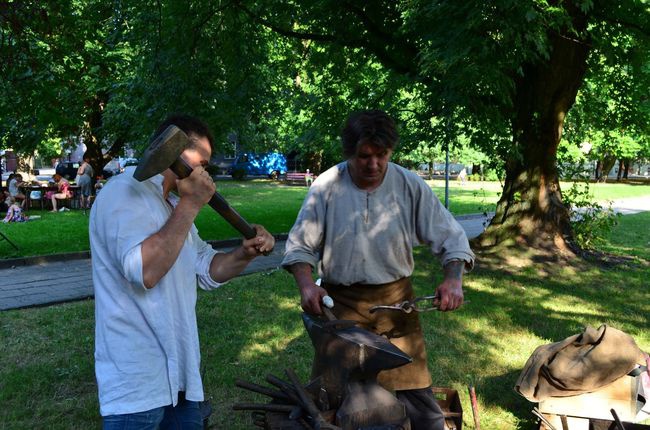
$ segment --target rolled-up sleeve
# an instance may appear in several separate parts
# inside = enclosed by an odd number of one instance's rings
[[[324,228],[325,226],[325,201],[321,191],[323,189],[316,185],[312,185],[286,241],[284,257],[281,264],[283,268],[287,269],[292,265],[298,263],[308,263],[312,268],[316,268],[320,258],[320,250],[322,246]]]
[[[121,262],[123,269],[125,278],[132,284],[137,285],[145,289],[146,289],[143,278],[143,269],[141,249],[141,242],[135,246],[129,249],[122,255]]]
[[[420,241],[428,246],[433,254],[439,257],[443,266],[453,260],[460,260],[465,262],[465,271],[473,270],[475,256],[470,247],[466,233],[462,227],[442,204],[429,187],[423,182],[425,187],[420,187],[421,196],[419,203],[417,222],[417,234]],[[431,216],[422,216],[429,213]]]
[[[150,207],[143,191],[138,188],[147,186],[143,184],[132,184],[124,182],[114,184],[113,195],[119,195],[128,205],[108,204],[101,207],[100,217],[105,221],[99,224],[104,230],[102,237],[111,239],[112,245],[109,250],[114,256],[115,260],[120,262],[123,276],[133,285],[145,289],[143,277],[141,246],[142,242],[160,229],[150,214]],[[124,216],[124,211],[128,211],[130,216]],[[133,223],[134,219],[142,220],[138,223]]]
[[[210,274],[210,268],[212,260],[219,251],[217,251],[210,245],[199,237],[198,233],[195,227],[193,226],[190,232],[197,253],[197,257],[195,265],[195,270],[197,275],[199,287],[204,290],[212,290],[218,288],[226,282],[221,283],[213,280]]]

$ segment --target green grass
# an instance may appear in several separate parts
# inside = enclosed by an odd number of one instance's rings
[[[42,218],[26,223],[0,224],[0,230],[19,246],[20,250],[16,251],[5,241],[0,241],[0,259],[28,256],[84,251],[89,249],[88,228],[88,216],[77,210],[61,213],[52,213],[38,209],[29,212]],[[243,182],[229,181],[217,182],[218,190],[241,215],[251,223],[263,224],[273,234],[287,233],[293,224],[307,191],[307,187],[285,186],[266,180],[256,180]],[[485,211],[493,211],[501,191],[501,185],[497,182],[467,182],[463,187],[457,182],[451,180],[449,192],[450,211],[455,215],[478,213]],[[206,240],[220,240],[233,238],[241,236],[232,227],[210,208],[205,206],[195,221],[202,238]],[[599,201],[617,198],[650,196],[650,186],[644,186],[624,184],[591,184],[591,190]],[[438,197],[444,202],[444,181],[427,181]],[[569,184],[563,184],[563,189],[568,189]]]
[[[606,183],[592,183],[588,185],[591,192],[597,201],[615,200],[617,199],[643,197],[650,197],[648,190],[650,186],[646,184],[628,184]],[[563,190],[569,188],[571,184],[563,184],[561,186]]]
[[[581,331],[585,325],[608,324],[631,334],[642,349],[650,351],[650,303],[647,299],[650,293],[650,213],[623,216],[607,242],[607,250],[636,256],[637,262],[606,268],[580,262],[559,269],[555,276],[548,276],[534,267],[509,272],[484,268],[479,259],[476,269],[465,278],[466,299],[471,302],[456,312],[446,313],[431,312],[422,315],[430,365],[436,385],[455,388],[460,393],[464,414],[464,428],[474,428],[466,387],[469,382],[476,384],[482,429],[537,429],[531,410],[535,405],[516,395],[512,388],[523,365],[537,346],[563,339]],[[230,410],[234,402],[267,401],[259,395],[234,387],[237,378],[263,384],[267,373],[283,376],[284,368],[292,367],[305,382],[308,378],[313,350],[301,323],[298,293],[290,276],[282,270],[238,277],[215,292],[200,292],[197,309],[205,377],[205,390],[215,409],[211,423],[217,428],[233,430],[253,428],[249,414]],[[0,428],[11,429],[37,428],[64,429],[100,428],[93,365],[93,300],[39,308],[0,312]],[[438,280],[442,277],[437,262],[423,249],[417,249],[414,285],[419,294],[431,293],[435,284],[430,281],[430,272]]]

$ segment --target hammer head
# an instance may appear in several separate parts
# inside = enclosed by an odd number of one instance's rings
[[[150,144],[144,153],[135,171],[134,176],[138,181],[143,181],[163,172],[171,166],[178,158],[188,145],[189,141],[188,136],[180,129],[174,125],[170,125],[154,140]]]

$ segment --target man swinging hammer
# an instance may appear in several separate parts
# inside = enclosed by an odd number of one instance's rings
[[[189,175],[181,180],[169,167],[171,162],[147,179],[133,177],[136,170],[133,166],[108,181],[92,207],[89,227],[95,295],[95,369],[99,392],[99,400],[104,429],[149,429],[168,428],[203,429],[199,404],[204,398],[200,370],[200,355],[196,317],[197,285],[206,290],[214,289],[239,274],[255,257],[272,251],[275,242],[273,236],[261,226],[253,225],[253,234],[237,248],[227,253],[218,252],[200,238],[193,223],[200,209],[215,197],[215,183],[205,169],[212,153],[213,137],[206,124],[190,115],[175,115],[164,121],[154,135],[155,151],[163,151],[174,142],[156,141],[172,124],[182,131],[172,136],[184,135],[179,160],[190,169]],[[144,159],[138,169],[151,171],[156,153]]]

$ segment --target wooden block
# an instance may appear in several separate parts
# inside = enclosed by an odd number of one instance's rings
[[[463,415],[462,406],[460,402],[459,396],[457,391],[453,389],[444,387],[431,387],[438,404],[445,415],[445,430],[462,430],[462,419]]]
[[[572,417],[594,418],[612,420],[611,408],[615,409],[621,420],[633,422],[638,412],[636,402],[640,381],[638,377],[623,376],[611,384],[595,392],[567,397],[553,397],[540,402],[539,407],[540,412],[555,415],[564,415]]]

